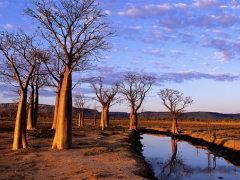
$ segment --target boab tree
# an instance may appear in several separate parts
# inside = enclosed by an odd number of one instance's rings
[[[86,109],[87,108],[90,106],[86,106],[87,100],[83,93],[78,93],[80,92],[76,93],[74,100],[76,108],[77,107],[79,111],[79,117],[78,126],[84,126],[84,113]]]
[[[118,91],[119,87],[119,83],[114,83],[112,86],[112,87],[103,86],[102,80],[101,76],[98,80],[99,82],[99,89],[96,85],[96,81],[91,81],[91,86],[94,90],[97,97],[97,101],[101,103],[102,107],[101,120],[100,126],[101,126],[103,130],[107,127],[109,126],[109,107],[113,105],[118,102],[119,99],[114,98]]]
[[[156,78],[150,75],[142,75],[142,76],[139,74],[127,73],[124,78],[123,82],[120,85],[120,92],[128,102],[130,105],[131,110],[130,115],[130,130],[137,130],[138,114],[138,112],[137,112],[140,108],[145,98],[147,93],[150,89],[151,87],[154,83]]]
[[[8,82],[14,86],[20,87],[21,95],[19,103],[18,108],[15,125],[13,144],[12,150],[15,150],[21,148],[26,148],[28,145],[26,137],[26,115],[27,95],[27,91],[29,83],[31,80],[34,70],[36,66],[40,62],[37,55],[39,52],[38,48],[39,44],[35,40],[36,35],[29,36],[21,30],[19,32],[15,33],[1,32],[0,39],[0,50],[4,56],[1,60],[1,69],[0,73],[4,79],[4,82]]]
[[[167,89],[161,90],[157,93],[163,102],[164,106],[169,110],[173,119],[172,126],[172,133],[174,134],[178,133],[177,128],[177,116],[181,114],[189,103],[190,106],[193,102],[193,101],[190,96],[184,98],[182,93],[177,90],[171,89],[165,88]]]
[[[103,10],[99,8],[99,4],[94,1],[96,0],[61,0],[57,1],[47,0],[30,0],[35,7],[35,10],[28,7],[25,13],[30,16],[36,21],[36,20],[42,25],[38,28],[42,33],[42,37],[48,42],[51,48],[60,47],[65,57],[61,59],[65,67],[64,76],[60,93],[57,126],[52,147],[54,149],[72,148],[72,71],[79,66],[100,56],[102,51],[108,50],[109,46],[105,39],[113,34],[112,29],[108,29],[109,25],[105,20],[106,15]],[[57,43],[60,46],[56,46]]]

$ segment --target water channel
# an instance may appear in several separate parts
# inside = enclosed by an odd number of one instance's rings
[[[240,179],[240,167],[235,166],[227,161],[222,157],[218,157],[202,147],[193,146],[190,143],[169,137],[158,135],[154,135],[144,134],[140,136],[142,137],[141,142],[144,145],[142,154],[147,159],[145,159],[151,166],[154,172],[157,179],[164,180],[191,180],[203,180],[208,179],[212,180],[217,179],[226,179],[231,180]]]

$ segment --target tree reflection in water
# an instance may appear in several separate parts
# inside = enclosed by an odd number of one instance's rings
[[[216,151],[210,152],[208,149],[198,145],[195,146],[186,142],[168,137],[159,137],[155,135],[144,135],[142,142],[145,147],[143,153],[147,160],[150,164],[157,178],[163,180],[167,180],[174,179],[172,180],[191,179],[222,179],[220,178],[229,179],[240,179],[240,168],[233,165],[226,159],[219,157],[220,151]]]
[[[177,145],[178,139],[171,138],[172,150],[172,155],[169,161],[166,162],[169,162],[165,165],[164,166],[161,172],[158,176],[158,179],[163,180],[180,180],[184,178],[182,177],[190,177],[193,173],[192,168],[184,164],[184,160],[182,156],[179,152],[177,154]]]
[[[214,176],[214,171],[216,167],[216,158],[214,154],[213,161],[213,166],[210,164],[212,164],[211,159],[211,154],[209,150],[208,155],[208,163],[207,167],[203,170],[205,173],[209,178],[213,178]]]

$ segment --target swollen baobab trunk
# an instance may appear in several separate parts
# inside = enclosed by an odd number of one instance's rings
[[[138,119],[137,114],[132,111],[131,110],[130,117],[130,130],[137,130],[137,121]]]
[[[59,105],[58,116],[57,121],[57,125],[53,143],[52,148],[55,149],[62,149],[71,148],[72,146],[72,79],[71,75],[70,68],[66,68],[66,71],[64,75],[64,78],[60,94]]]
[[[26,137],[26,112],[27,94],[27,88],[23,90],[22,90],[20,99],[19,103],[18,108],[16,119],[14,134],[13,147],[13,148],[11,149],[16,150],[20,148],[26,148],[28,145]]]
[[[104,106],[102,107],[101,122],[101,126],[104,131],[105,127],[108,127],[109,125],[109,115],[108,111],[109,107],[108,106]]]

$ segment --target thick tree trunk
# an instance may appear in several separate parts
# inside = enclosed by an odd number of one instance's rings
[[[78,126],[81,126],[81,111],[79,109],[79,115]]]
[[[176,116],[173,116],[172,129],[172,134],[177,134],[178,133],[177,128],[177,120]]]
[[[38,90],[39,88],[36,82],[36,87],[35,85],[36,88],[35,89],[36,93],[35,91],[34,107],[34,118],[33,121],[34,119],[33,123],[34,121],[33,126],[35,129],[36,127],[38,115],[38,109],[39,99],[39,95]]]
[[[70,68],[67,67],[65,72],[61,90],[60,94],[59,105],[58,114],[57,125],[53,143],[52,148],[55,149],[64,149],[71,148],[72,146],[72,79],[71,75]]]
[[[101,122],[101,123],[102,130],[106,129],[104,128],[109,126],[109,119],[108,108],[110,107],[107,106],[103,107],[102,107]]]
[[[18,108],[15,125],[14,135],[13,144],[12,150],[16,150],[20,148],[26,148],[28,145],[26,137],[26,113],[27,95],[27,87],[23,90],[22,90],[20,99],[19,103]]]
[[[81,126],[84,126],[84,110],[82,108],[81,113],[81,118],[80,116],[81,120]]]
[[[104,122],[105,124],[104,117],[105,119],[104,115],[105,116],[104,112],[104,108],[102,108],[101,117],[100,125],[102,128],[103,131],[105,129],[105,125]]]
[[[60,93],[61,87],[61,83],[59,83],[57,89],[56,98],[55,102],[54,117],[52,127],[52,129],[56,129],[57,123],[58,113],[59,105]]]
[[[84,110],[82,109],[80,109],[79,114],[78,126],[84,126]]]
[[[27,128],[28,130],[33,129],[34,125],[34,88],[32,85],[31,87],[30,100],[28,110],[27,124]]]
[[[137,122],[138,120],[137,113],[136,113],[132,110],[131,109],[130,118],[130,130],[137,130]]]

